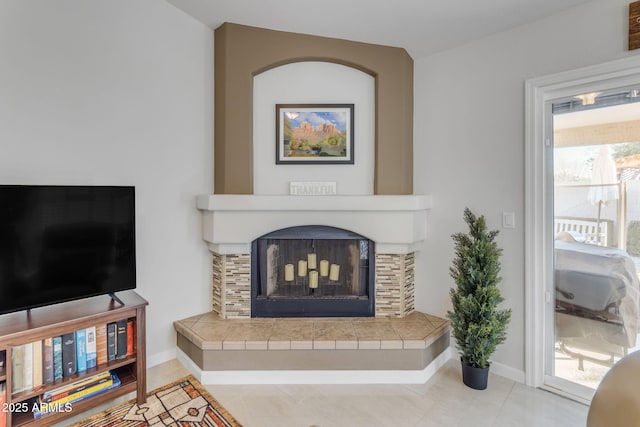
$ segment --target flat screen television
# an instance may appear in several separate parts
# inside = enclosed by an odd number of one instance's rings
[[[12,312],[104,294],[136,288],[135,213],[135,187],[109,186],[52,186],[30,185],[0,185],[0,314]]]

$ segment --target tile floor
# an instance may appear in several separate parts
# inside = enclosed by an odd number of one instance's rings
[[[544,391],[533,389],[491,373],[488,390],[482,391],[472,390],[462,384],[459,362],[451,360],[434,375],[426,384],[416,385],[224,385],[206,386],[213,396],[246,427],[328,427],[333,426],[400,427],[404,426],[453,427],[512,426],[516,427],[585,426],[588,407]],[[148,369],[148,389],[153,389],[188,374],[186,369],[176,359]],[[78,418],[87,417],[87,412]],[[68,425],[68,421],[58,426]],[[105,408],[96,408],[96,412]]]

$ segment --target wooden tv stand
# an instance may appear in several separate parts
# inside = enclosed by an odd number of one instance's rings
[[[45,426],[72,416],[123,395],[136,391],[138,404],[145,403],[146,397],[145,308],[149,303],[134,291],[119,291],[117,295],[124,304],[119,304],[106,295],[93,297],[0,316],[0,352],[5,352],[5,366],[0,371],[0,383],[6,383],[6,403],[4,408],[0,408],[0,416],[6,416],[7,427],[26,426]],[[111,361],[47,384],[36,390],[29,390],[12,393],[12,351],[14,347],[57,336],[94,326],[115,322],[122,319],[135,319],[136,330],[135,339],[135,353],[124,358]],[[115,371],[120,379],[120,386],[72,404],[71,412],[55,412],[35,419],[26,404],[46,392],[105,371]]]

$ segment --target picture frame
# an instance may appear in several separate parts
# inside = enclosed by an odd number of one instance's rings
[[[276,104],[276,164],[354,164],[354,104]]]

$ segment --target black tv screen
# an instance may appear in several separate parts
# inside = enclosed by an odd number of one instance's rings
[[[97,186],[29,186],[0,185],[0,314],[98,295],[136,288],[135,226],[135,187]]]

